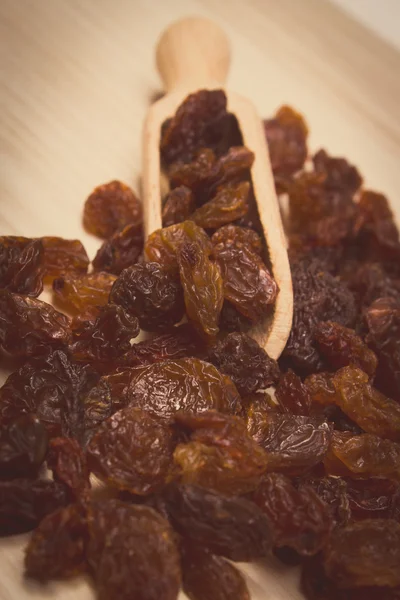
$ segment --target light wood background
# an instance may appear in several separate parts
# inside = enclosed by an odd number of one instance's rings
[[[100,243],[81,229],[81,204],[94,186],[114,178],[119,178],[139,189],[141,157],[141,127],[149,103],[162,90],[154,65],[154,44],[160,32],[171,20],[191,14],[212,17],[224,27],[233,43],[233,61],[229,83],[231,88],[251,98],[262,116],[271,115],[282,103],[289,103],[306,115],[311,130],[310,147],[315,150],[322,146],[334,154],[341,154],[354,161],[364,175],[367,186],[388,194],[396,210],[400,213],[400,109],[400,53],[324,0],[65,0],[0,0],[0,234],[19,234],[29,236],[54,235],[82,238],[91,257]],[[85,581],[52,584],[45,588],[22,582],[22,563],[24,536],[2,540],[0,544],[0,600],[23,600],[56,597],[60,600],[87,600],[94,595]],[[300,600],[296,570],[270,564],[245,566],[253,600]]]

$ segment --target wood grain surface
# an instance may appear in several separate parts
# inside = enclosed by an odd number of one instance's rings
[[[269,116],[283,103],[291,104],[306,116],[311,130],[310,149],[315,150],[322,146],[332,153],[345,155],[356,164],[364,175],[367,186],[386,193],[399,214],[400,170],[398,166],[400,153],[400,54],[324,0],[122,0],[0,0],[0,234],[17,234],[29,236],[56,235],[81,238],[92,257],[100,242],[81,228],[81,212],[84,199],[95,185],[117,177],[140,190],[141,150],[141,131],[147,109],[161,88],[154,64],[154,48],[158,35],[170,21],[190,14],[213,18],[224,27],[232,42],[233,57],[228,86],[251,99],[261,115]],[[3,539],[0,543],[0,600],[17,600],[56,598],[62,600],[88,600],[95,595],[85,580],[52,584],[44,588],[24,582],[22,568],[24,536]],[[270,563],[244,566],[253,600],[301,600],[297,571]]]

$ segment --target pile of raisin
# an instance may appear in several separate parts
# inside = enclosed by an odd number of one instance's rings
[[[251,183],[252,150],[245,148],[235,117],[228,112],[224,92],[203,90],[188,97],[162,128],[159,150],[171,190],[161,201],[163,227],[144,240],[141,203],[131,189],[117,180],[96,188],[85,202],[83,226],[104,241],[91,263],[80,241],[55,238],[0,237],[0,354],[14,369],[0,390],[0,536],[32,532],[25,554],[25,577],[43,582],[89,575],[100,600],[177,600],[181,587],[191,600],[250,600],[248,585],[234,561],[275,560],[301,568],[301,588],[308,600],[396,600],[400,598],[400,240],[389,204],[383,195],[364,189],[357,169],[342,158],[331,157],[322,149],[310,158],[307,145],[308,128],[302,116],[286,105],[264,123],[278,197],[288,197],[289,210],[285,217],[294,292],[294,318],[290,337],[278,363],[250,337],[252,326],[270,315],[279,290],[271,272]],[[38,298],[45,286],[53,289],[53,305]]]

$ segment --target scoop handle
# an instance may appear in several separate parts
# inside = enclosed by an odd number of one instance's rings
[[[230,63],[230,47],[228,39],[222,29],[213,22],[207,19],[193,17],[180,20],[173,23],[163,32],[158,42],[156,52],[156,59],[157,67],[164,84],[167,93],[182,89],[190,91],[195,91],[201,87],[214,86],[224,86]]]

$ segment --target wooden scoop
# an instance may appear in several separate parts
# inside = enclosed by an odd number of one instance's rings
[[[255,153],[255,159],[251,171],[253,187],[274,277],[280,290],[271,316],[252,328],[249,333],[273,358],[277,358],[283,350],[291,329],[293,308],[293,297],[290,271],[285,240],[265,136],[261,120],[250,101],[224,88],[230,62],[230,46],[224,33],[214,22],[199,18],[186,18],[170,25],[159,39],[156,56],[158,69],[166,89],[166,95],[150,108],[144,127],[143,168],[144,214],[146,236],[162,227],[161,208],[160,133],[162,123],[173,115],[186,96],[201,89],[224,89],[227,97],[229,111],[235,114],[241,130],[244,145]]]

